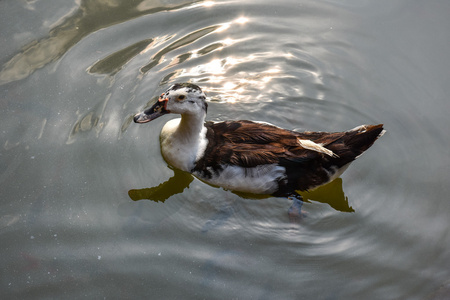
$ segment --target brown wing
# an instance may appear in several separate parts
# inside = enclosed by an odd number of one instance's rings
[[[214,167],[222,164],[231,164],[246,167],[255,167],[256,165],[278,163],[282,160],[301,162],[317,158],[323,154],[303,148],[299,145],[297,138],[314,139],[322,137],[325,133],[299,133],[287,130],[271,125],[246,121],[228,121],[217,123],[209,122],[205,124],[208,130],[207,132],[208,146],[203,159],[197,162],[197,168],[206,167]]]

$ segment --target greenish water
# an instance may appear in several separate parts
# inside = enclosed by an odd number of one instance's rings
[[[448,15],[450,3],[445,1],[192,1],[7,1],[0,1],[0,191],[0,236],[2,241],[0,260],[0,294],[2,299],[78,298],[141,299],[425,299],[439,295],[450,298],[450,201],[450,155],[448,81],[450,36]],[[290,224],[287,215],[289,200],[274,197],[254,199],[214,187],[167,166],[160,154],[158,135],[169,115],[142,126],[131,123],[132,116],[174,82],[192,81],[202,86],[209,97],[209,120],[245,119],[265,121],[290,129],[333,131],[346,130],[361,124],[384,123],[388,132],[337,181],[305,197],[309,199],[303,207],[307,215],[300,224]]]

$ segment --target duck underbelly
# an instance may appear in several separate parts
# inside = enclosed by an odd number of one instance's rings
[[[276,164],[268,164],[251,168],[247,168],[231,165],[223,166],[220,170],[216,171],[211,169],[193,172],[193,175],[212,185],[219,186],[229,190],[246,193],[263,194],[271,194],[277,191],[279,186],[280,181],[287,180],[286,175],[285,168]]]

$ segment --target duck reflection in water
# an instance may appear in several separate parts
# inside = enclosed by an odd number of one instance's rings
[[[194,178],[192,174],[177,169],[173,169],[174,175],[168,180],[154,187],[138,189],[132,189],[128,191],[128,195],[133,201],[146,200],[163,203],[172,196],[183,192],[190,185]],[[298,192],[302,197],[304,202],[310,202],[310,200],[330,205],[335,210],[343,212],[354,212],[353,208],[349,206],[348,199],[345,195],[343,190],[341,177],[312,191]],[[234,193],[244,198],[254,199],[256,200],[271,197],[270,195],[265,195],[238,193]],[[226,211],[229,215],[225,217],[230,217],[233,213],[234,209],[223,209],[216,214],[223,222],[223,212]],[[295,222],[299,220],[291,220]],[[217,220],[210,220],[213,222]]]

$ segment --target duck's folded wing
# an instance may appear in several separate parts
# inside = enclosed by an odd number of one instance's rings
[[[303,147],[299,141],[299,133],[283,129],[272,125],[248,121],[229,121],[225,122],[215,123],[208,122],[206,126],[208,130],[207,132],[208,146],[205,152],[204,161],[198,163],[203,163],[205,167],[217,165],[236,165],[248,168],[254,167],[258,165],[278,163],[281,161],[290,161],[294,163],[306,163],[323,155],[320,151]]]

